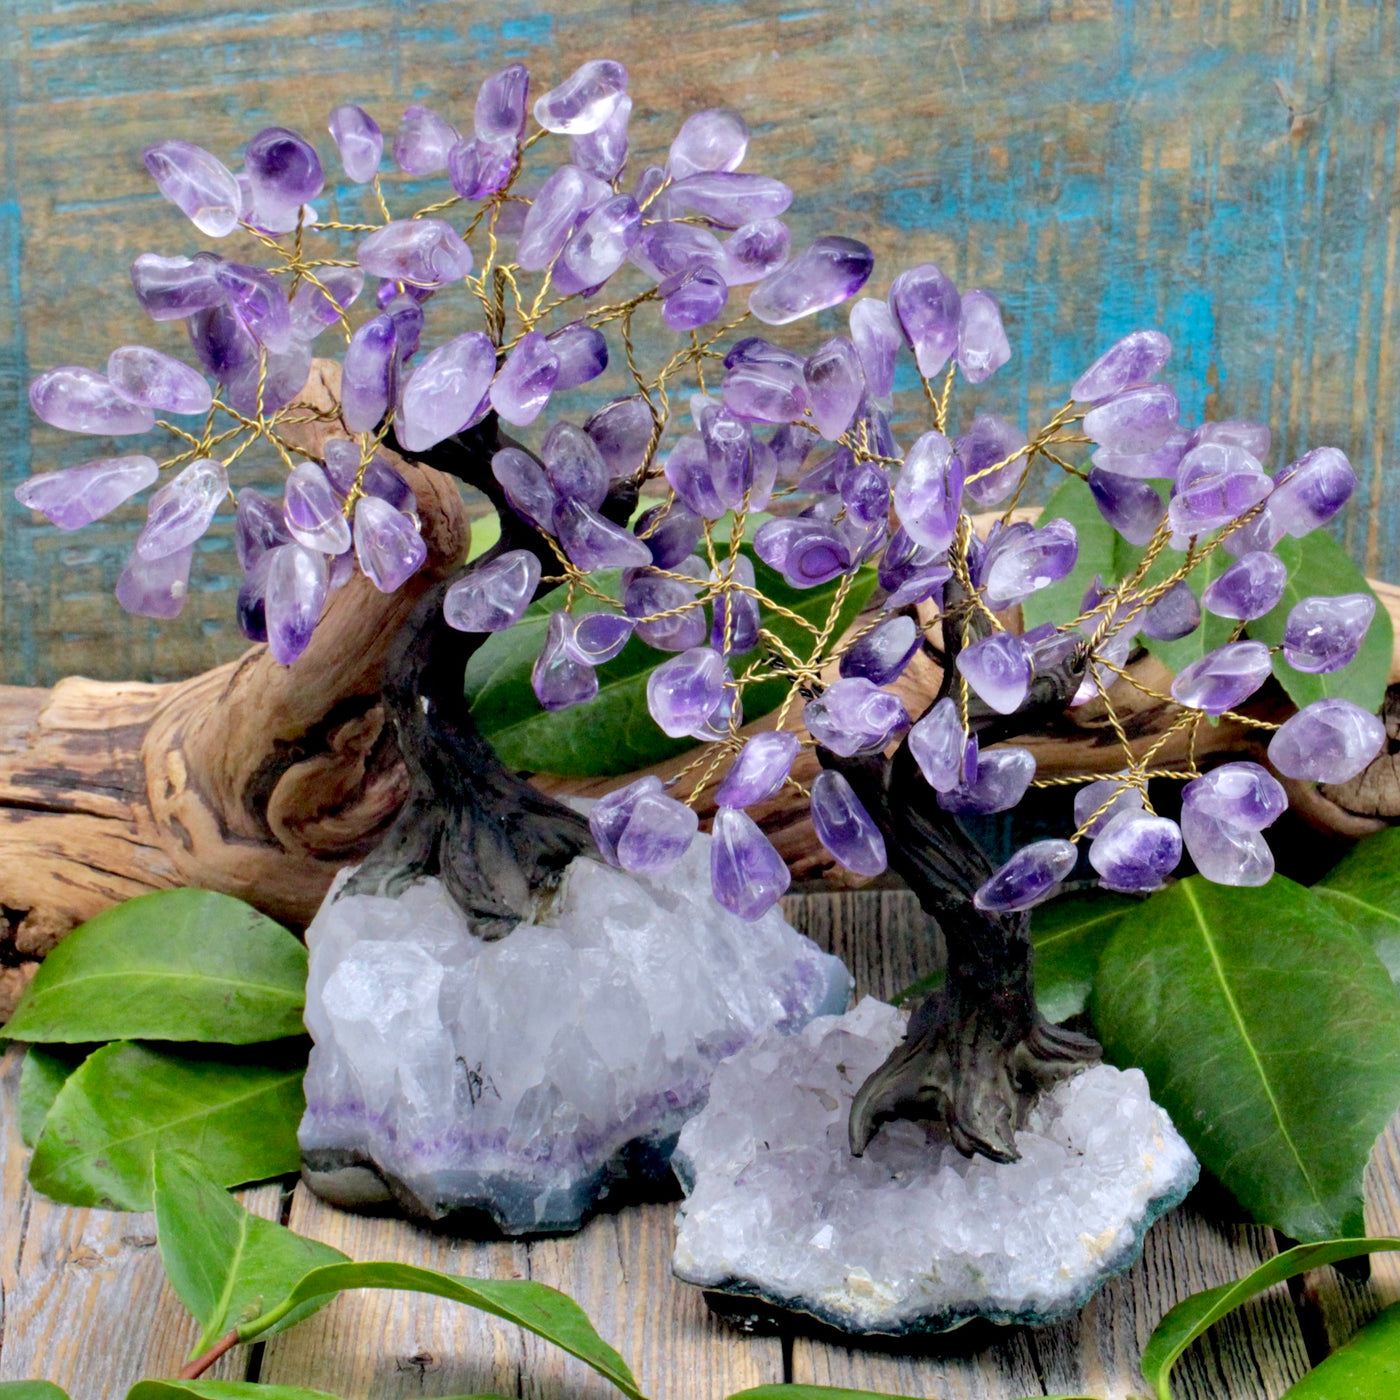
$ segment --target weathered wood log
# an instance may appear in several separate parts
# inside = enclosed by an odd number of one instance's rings
[[[294,927],[308,923],[340,867],[362,859],[388,827],[404,799],[408,782],[378,693],[388,645],[424,591],[461,565],[471,530],[455,481],[429,468],[399,462],[416,498],[430,560],[424,570],[396,594],[383,595],[358,574],[332,597],[307,651],[290,669],[274,663],[265,646],[253,646],[238,660],[178,684],[102,683],[74,676],[47,690],[0,686],[0,1021],[6,1016],[43,955],[73,926],[117,902],[157,889],[190,884],[238,895]],[[1332,790],[1293,785],[1295,806],[1319,828],[1354,838],[1400,817],[1400,763],[1386,753],[1360,778]],[[1101,703],[1086,705],[1028,740],[1043,778],[1118,767],[1120,750]],[[823,875],[843,880],[817,842],[800,795],[790,786],[754,813],[800,879]],[[1170,707],[1120,681],[1114,703],[1136,751],[1146,750],[1169,724]],[[1196,753],[1262,754],[1261,732],[1224,721],[1200,730]],[[915,714],[938,692],[940,669],[920,655],[897,686]],[[336,367],[318,362],[303,398],[320,411],[334,404]],[[553,794],[599,795],[619,780],[566,780],[541,776],[536,783]],[[330,421],[309,421],[286,431],[309,453],[340,428]],[[707,772],[695,769],[697,807],[707,817],[721,772]],[[1133,667],[1154,690],[1170,682],[1160,664],[1148,656]],[[1160,766],[1184,762],[1187,741],[1180,735],[1156,756]],[[805,786],[818,772],[814,753],[804,748],[793,774]],[[1377,584],[1377,591],[1400,629],[1400,589]],[[1255,706],[1264,717],[1281,718],[1288,708],[1279,695]],[[669,779],[692,762],[685,755],[651,770]],[[1400,703],[1388,716],[1393,738],[1400,739]]]

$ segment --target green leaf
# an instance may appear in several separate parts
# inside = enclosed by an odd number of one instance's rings
[[[128,1390],[126,1400],[207,1400],[339,1400],[331,1394],[296,1386],[210,1380],[201,1378],[192,1380],[158,1379],[139,1381]]]
[[[67,1394],[58,1386],[50,1382],[39,1380],[22,1380],[18,1381],[0,1382],[0,1400],[68,1400]]]
[[[1300,539],[1285,537],[1275,551],[1288,567],[1288,578],[1283,598],[1273,611],[1247,625],[1248,636],[1272,646],[1282,643],[1288,613],[1302,598],[1312,595],[1332,596],[1373,591],[1347,552],[1323,531],[1315,531]],[[1329,674],[1311,675],[1293,670],[1280,651],[1273,658],[1273,672],[1291,699],[1299,708],[1321,698],[1338,697],[1348,699],[1370,712],[1376,712],[1384,699],[1393,650],[1393,628],[1386,608],[1379,606],[1357,656],[1347,666]]]
[[[1400,1239],[1351,1237],[1297,1246],[1265,1262],[1238,1281],[1193,1294],[1172,1308],[1155,1328],[1145,1348],[1140,1365],[1143,1376],[1154,1389],[1159,1400],[1170,1400],[1169,1372],[1186,1347],[1228,1313],[1274,1285],[1309,1270],[1367,1253],[1400,1250]],[[1342,1400],[1342,1392],[1328,1392],[1327,1396]]]
[[[1393,1304],[1354,1335],[1345,1345],[1329,1356],[1287,1391],[1282,1400],[1392,1400],[1400,1391],[1400,1304]]]
[[[1371,944],[1394,981],[1400,984],[1400,828],[1391,827],[1358,843],[1339,864],[1312,888],[1314,893],[1323,898]]]
[[[307,960],[305,949],[290,933],[242,901],[226,895],[195,889],[177,889],[143,895],[104,912],[73,931],[45,958],[4,1033],[31,1042],[88,1042],[124,1039],[146,1039],[243,1044],[301,1035]]]
[[[1231,888],[1191,877],[1154,896],[1116,930],[1100,960],[1090,1004],[1093,1020],[1111,1063],[1144,1069],[1154,1094],[1206,1168],[1222,1180],[1255,1219],[1305,1241],[1361,1233],[1362,1177],[1372,1145],[1400,1101],[1400,996],[1373,952],[1324,900],[1281,876],[1262,888]]]
[[[885,1393],[809,1384],[785,1384],[761,1385],[732,1394],[727,1400],[905,1400],[905,1398]],[[1034,1397],[1034,1400],[1092,1400],[1092,1397],[1056,1395]]]
[[[652,720],[645,704],[648,675],[669,657],[633,637],[617,658],[598,668],[599,692],[590,702],[551,713],[542,710],[530,684],[531,669],[542,648],[550,614],[566,605],[567,591],[560,588],[532,605],[518,624],[487,639],[470,660],[466,674],[466,692],[473,717],[506,766],[567,777],[610,776],[632,772],[694,748],[694,740],[668,738]],[[792,590],[777,574],[755,558],[756,585],[768,598],[819,626],[825,624],[840,581],[809,590]],[[854,620],[875,587],[875,571],[867,567],[859,570],[847,594],[832,636],[833,641]],[[744,696],[745,722],[756,719],[780,704],[788,688],[785,680],[748,685]],[[767,613],[764,625],[805,657],[814,639],[798,623]],[[620,583],[617,571],[604,571],[590,580],[600,591],[616,597]],[[605,606],[598,600],[579,595],[574,610],[581,614]]]
[[[583,1309],[568,1295],[535,1281],[461,1278],[410,1265],[388,1262],[331,1264],[309,1272],[277,1308],[239,1328],[240,1340],[248,1341],[267,1333],[290,1312],[310,1302],[323,1301],[336,1293],[360,1287],[416,1291],[462,1303],[524,1327],[581,1360],[634,1400],[644,1400],[632,1374],[620,1355],[598,1335]]]
[[[200,1355],[233,1328],[256,1317],[280,1302],[310,1270],[325,1264],[349,1261],[346,1254],[248,1212],[187,1153],[160,1153],[154,1160],[154,1203],[159,1247],[165,1270],[177,1295],[203,1329],[191,1355]],[[286,1316],[274,1330],[282,1330],[314,1312],[315,1303]]]
[[[1026,630],[1047,622],[1062,624],[1078,616],[1083,596],[1097,574],[1107,583],[1115,577],[1114,543],[1117,534],[1102,516],[1085,481],[1067,474],[1047,502],[1039,518],[1040,525],[1054,518],[1064,518],[1074,526],[1078,540],[1078,554],[1075,567],[1065,579],[1030,595],[1021,605]]]
[[[1142,900],[1093,888],[1058,898],[1036,909],[1031,920],[1031,935],[1034,951],[1034,981],[1036,1001],[1041,1013],[1051,1022],[1060,1022],[1085,1011],[1100,955],[1125,913],[1142,908]]]
[[[26,1052],[21,1071],[18,1100],[21,1139],[26,1147],[32,1148],[36,1145],[49,1110],[63,1085],[89,1052],[89,1048],[52,1050],[38,1046],[30,1046]]]
[[[186,1150],[194,1154],[211,1177],[227,1187],[297,1171],[300,1161],[296,1132],[305,1103],[301,1084],[304,1066],[187,1058],[131,1042],[118,1042],[95,1051],[65,1083],[53,1103],[29,1167],[30,1184],[56,1200],[71,1205],[138,1210],[151,1209],[154,1151]]]

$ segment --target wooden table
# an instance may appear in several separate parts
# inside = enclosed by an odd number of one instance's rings
[[[624,1356],[653,1400],[718,1400],[745,1387],[788,1379],[945,1400],[998,1400],[1067,1392],[1118,1400],[1144,1391],[1136,1366],[1149,1332],[1167,1309],[1192,1291],[1233,1280],[1279,1250],[1274,1231],[1227,1220],[1228,1205],[1195,1197],[1149,1231],[1142,1261],[1103,1289],[1075,1319],[1052,1328],[964,1329],[908,1355],[831,1344],[795,1334],[747,1337],[711,1316],[699,1292],[672,1279],[669,1268],[674,1206],[652,1205],[600,1216],[574,1237],[525,1243],[455,1241],[402,1222],[359,1217],[327,1206],[299,1185],[288,1191],[273,1185],[240,1193],[249,1208],[362,1259],[396,1259],[464,1275],[534,1278],[570,1292]],[[177,1373],[197,1332],[163,1278],[152,1215],[63,1208],[28,1189],[13,1107],[20,1057],[11,1049],[0,1069],[0,1380],[41,1377],[63,1385],[75,1400],[120,1400],[134,1380]],[[224,1358],[212,1375],[297,1385],[373,1400],[495,1392],[528,1400],[604,1400],[615,1393],[590,1371],[532,1336],[464,1308],[410,1294],[347,1294],[290,1333]],[[1194,1400],[1270,1400],[1400,1293],[1400,1270],[1393,1255],[1381,1255],[1370,1284],[1354,1285],[1327,1269],[1264,1295],[1212,1332],[1179,1364],[1176,1395]],[[928,970],[929,955],[912,895],[890,891],[795,896],[788,915],[820,944],[846,959],[861,991],[887,995]],[[1400,1234],[1400,1125],[1398,1119],[1375,1150],[1368,1178],[1368,1225],[1373,1233]]]

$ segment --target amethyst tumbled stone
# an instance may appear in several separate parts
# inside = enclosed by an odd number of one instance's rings
[[[1369,592],[1330,597],[1314,596],[1303,598],[1290,611],[1286,621],[1283,642],[1285,659],[1292,668],[1305,673],[1322,674],[1339,670],[1353,660],[1364,641],[1376,608],[1376,598]]]
[[[880,751],[909,725],[908,716],[898,697],[861,677],[839,679],[827,688],[824,693],[806,704],[803,713],[804,723],[814,739],[832,752],[844,757]]]
[[[888,864],[883,836],[845,777],[835,770],[824,770],[812,783],[810,811],[815,831],[824,848],[844,867],[859,875],[874,876],[883,872]]]
[[[750,817],[737,808],[721,807],[717,812],[712,825],[711,861],[712,887],[716,898],[722,906],[746,920],[757,920],[785,893],[792,879],[785,861]]]
[[[1030,908],[1051,896],[1074,867],[1077,857],[1076,847],[1069,841],[1053,838],[1033,842],[1019,850],[974,893],[974,905],[985,912],[1013,912]]]
[[[1271,763],[1284,776],[1315,782],[1342,783],[1358,775],[1380,752],[1387,736],[1385,726],[1379,718],[1343,698],[1316,700],[1285,721],[1270,741],[1267,754]]]
[[[539,560],[530,550],[512,550],[487,563],[480,564],[448,588],[443,605],[445,619],[452,628],[466,632],[489,632],[506,630],[519,620],[532,599],[541,575]]]
[[[1182,670],[1173,681],[1171,691],[1173,697],[1180,705],[1204,710],[1208,714],[1217,715],[1234,708],[1252,695],[1270,674],[1271,660],[1268,647],[1259,641],[1238,641],[1221,646]]]
[[[858,292],[869,279],[874,265],[874,254],[868,246],[854,239],[836,236],[824,236],[760,282],[749,297],[748,306],[752,314],[767,324],[782,325],[839,304]]]
[[[1089,847],[1089,861],[1100,876],[1100,883],[1104,888],[1126,893],[1147,893],[1160,888],[1164,880],[1179,864],[1182,852],[1182,835],[1177,823],[1159,816],[1125,812],[1109,822]]]

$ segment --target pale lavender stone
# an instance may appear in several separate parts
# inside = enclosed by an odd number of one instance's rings
[[[538,123],[548,131],[573,136],[595,131],[605,123],[616,107],[627,87],[627,71],[622,64],[609,60],[593,60],[582,65],[558,86],[544,93],[534,104],[534,114]]]
[[[678,500],[672,499],[669,503],[651,508],[639,517],[634,527],[634,533],[645,542],[651,551],[653,565],[659,569],[671,569],[692,553],[700,538],[702,531],[702,520]]]
[[[1268,506],[1278,528],[1289,535],[1300,537],[1332,519],[1351,497],[1357,485],[1357,477],[1344,453],[1335,448],[1321,447],[1312,450],[1279,474]]]
[[[1132,545],[1144,546],[1152,539],[1166,512],[1162,497],[1148,481],[1115,474],[1094,466],[1088,472],[1088,485],[1103,518]]]
[[[1017,747],[997,747],[977,753],[976,775],[971,783],[962,783],[938,794],[938,804],[945,810],[956,815],[984,815],[1011,809],[1019,803],[1033,780],[1036,769],[1035,759],[1028,750]]]
[[[98,459],[76,467],[30,477],[16,488],[15,496],[20,504],[41,513],[60,529],[71,530],[81,528],[106,515],[158,479],[159,469],[154,459],[141,455]]]
[[[683,652],[658,666],[647,679],[647,709],[664,733],[673,738],[686,737],[708,719],[723,699],[726,670],[722,656],[711,647],[694,647]]]
[[[973,642],[959,652],[956,661],[957,669],[978,696],[998,714],[1015,713],[1026,702],[1032,676],[1032,666],[1028,649],[1020,637],[1011,633],[999,632]]]
[[[1240,558],[1252,552],[1270,552],[1282,540],[1287,532],[1281,520],[1273,512],[1271,495],[1260,508],[1254,511],[1249,520],[1224,536],[1224,549],[1231,555]]]
[[[113,350],[107,362],[107,378],[119,394],[133,402],[153,409],[179,414],[205,414],[212,405],[212,392],[206,380],[192,368],[166,354],[144,346],[130,345]]]
[[[666,280],[661,285],[663,321],[673,331],[687,331],[697,329],[715,320],[727,304],[728,288],[721,274],[709,267],[699,267]]]
[[[700,415],[701,438],[705,442],[707,463],[714,494],[726,509],[738,509],[753,483],[753,435],[749,424],[724,407],[707,406]]]
[[[293,340],[285,351],[265,351],[265,368],[257,362],[250,363],[226,381],[224,396],[229,404],[238,411],[250,416],[275,413],[295,399],[305,386],[310,370],[312,356],[309,344]]]
[[[1274,860],[1271,850],[1261,833],[1212,817],[1194,806],[1187,805],[1182,810],[1180,825],[1186,849],[1200,874],[1207,880],[1224,885],[1250,887],[1267,884],[1274,874]]]
[[[220,504],[228,492],[228,476],[224,464],[214,459],[200,458],[191,463],[152,496],[148,506],[147,521],[137,540],[136,552],[144,561],[156,560],[190,547],[207,531]]]
[[[320,268],[315,271],[320,287],[308,281],[302,281],[293,295],[290,305],[291,330],[294,338],[310,341],[330,325],[342,320],[343,314],[358,298],[363,290],[366,275],[358,268]]]
[[[341,588],[356,574],[357,566],[353,551],[347,551],[339,555],[328,557],[328,587],[331,592]]]
[[[293,539],[307,549],[324,554],[340,554],[349,549],[352,541],[350,526],[343,512],[342,503],[321,466],[313,462],[302,462],[288,474],[284,487],[283,510],[285,523]]]
[[[752,314],[767,324],[783,325],[845,302],[863,287],[873,271],[874,255],[868,246],[856,240],[837,236],[824,236],[758,283],[749,297],[748,306]]]
[[[393,322],[396,342],[396,367],[401,370],[405,363],[419,348],[424,320],[423,306],[414,298],[403,294],[388,300],[383,309]]]
[[[596,669],[575,659],[565,642],[574,625],[572,617],[565,611],[555,611],[550,614],[543,648],[532,669],[532,687],[542,707],[551,712],[588,702],[598,694],[599,685]]]
[[[396,334],[392,318],[386,313],[379,313],[356,330],[344,354],[341,397],[342,418],[350,432],[366,432],[375,429],[388,410],[392,397],[396,347]]]
[[[1161,597],[1142,615],[1141,630],[1147,637],[1161,641],[1173,641],[1187,636],[1199,626],[1202,618],[1201,605],[1194,592],[1185,581],[1181,581]]]
[[[247,486],[238,492],[235,507],[235,550],[240,566],[246,571],[251,570],[268,551],[290,541],[291,537],[286,527],[280,503]]]
[[[1001,532],[995,541],[990,541],[985,565],[981,574],[988,604],[994,609],[1003,608],[1063,579],[1073,570],[1078,556],[1077,535],[1071,522],[1057,518],[1022,533],[1013,528]]]
[[[145,432],[154,426],[155,416],[150,407],[133,402],[116,388],[105,375],[81,367],[65,366],[46,371],[33,381],[29,389],[29,403],[37,416],[51,426],[71,431],[117,436]]]
[[[607,520],[586,504],[576,499],[561,498],[555,507],[553,524],[560,543],[572,563],[585,573],[608,568],[638,568],[651,564],[651,555],[646,546],[627,531]]]
[[[903,704],[897,696],[860,677],[839,679],[803,707],[803,719],[808,731],[817,742],[839,756],[848,757],[881,750],[908,727],[909,720]]]
[[[632,98],[624,93],[606,120],[591,132],[570,137],[570,161],[600,180],[611,182],[620,175],[625,165],[628,153],[628,126],[633,106]]]
[[[786,582],[797,589],[817,586],[847,571],[853,564],[849,544],[831,524],[819,519],[774,519],[761,526],[754,539],[755,550],[763,562],[782,573]]]
[[[718,902],[731,912],[748,921],[757,920],[773,906],[789,887],[792,879],[786,863],[759,828],[743,811],[730,807],[720,807],[712,824],[711,861],[712,888]]]
[[[621,868],[633,874],[656,876],[664,875],[674,867],[689,847],[698,829],[698,817],[695,811],[680,801],[656,792],[639,794],[616,846],[617,862]]]
[[[525,126],[529,85],[529,71],[524,63],[514,63],[488,77],[481,85],[474,105],[474,134],[480,140],[490,142],[515,141],[522,135]]]
[[[1140,813],[1143,809],[1143,797],[1140,790],[1118,778],[1105,778],[1086,784],[1076,792],[1073,802],[1073,816],[1077,828],[1083,827],[1090,838],[1097,838],[1115,818],[1122,815]],[[1097,817],[1093,816],[1100,808],[1104,809]]]
[[[1287,582],[1287,567],[1276,554],[1256,550],[1245,554],[1205,587],[1201,600],[1206,610],[1218,616],[1240,620],[1252,620],[1266,615],[1281,601]]]
[[[1093,464],[1102,470],[1121,476],[1141,479],[1162,478],[1174,479],[1180,463],[1186,451],[1190,436],[1186,429],[1179,426],[1173,429],[1161,446],[1147,453],[1126,453],[1099,447],[1092,455]]]
[[[1283,649],[1285,659],[1294,670],[1312,674],[1324,674],[1340,670],[1354,659],[1365,638],[1376,609],[1376,597],[1369,592],[1335,596],[1311,596],[1303,598],[1289,612],[1285,627]]]
[[[258,372],[260,352],[258,344],[238,313],[225,301],[194,313],[187,318],[186,327],[192,348],[206,371],[225,384],[249,374]]]
[[[1261,462],[1268,456],[1271,444],[1271,434],[1267,424],[1246,420],[1223,420],[1201,424],[1190,433],[1187,443],[1188,451],[1205,442],[1218,443],[1239,447]]]
[[[878,828],[844,776],[833,770],[824,770],[812,781],[810,810],[815,831],[824,848],[844,867],[859,875],[876,876],[888,867],[885,842]]]
[[[1268,758],[1276,770],[1285,776],[1310,781],[1329,783],[1344,783],[1362,772],[1381,750],[1387,736],[1382,720],[1346,699],[1330,698],[1313,702],[1288,719],[1273,736],[1268,747]]]
[[[516,261],[526,271],[540,271],[549,265],[562,250],[597,183],[592,177],[575,166],[566,164],[554,171],[535,196],[525,220],[517,246]]]
[[[146,559],[134,549],[117,581],[115,593],[119,605],[129,614],[169,621],[180,614],[188,595],[189,578],[194,546],[188,546],[154,559]]]
[[[1217,648],[1175,676],[1171,689],[1172,696],[1181,705],[1215,715],[1234,708],[1255,693],[1271,673],[1271,661],[1268,647],[1258,641],[1236,641]]]
[[[722,108],[712,108],[693,114],[686,119],[672,143],[668,156],[667,167],[673,179],[679,180],[702,171],[733,171],[741,165],[748,147],[748,128],[742,116],[734,111]]]
[[[641,214],[634,198],[629,193],[610,197],[593,209],[570,236],[555,267],[554,280],[557,290],[566,295],[592,288],[604,282],[622,265],[641,228]]]
[[[561,392],[591,381],[606,370],[609,359],[607,341],[601,332],[581,321],[574,321],[548,335],[547,342],[558,358],[559,366],[554,389]]]
[[[471,251],[450,224],[443,219],[427,217],[392,222],[361,240],[355,251],[359,265],[369,274],[397,282],[407,282],[422,287],[435,287],[460,280],[472,272],[473,262]]]
[[[1167,510],[1172,529],[1181,535],[1193,535],[1210,531],[1228,523],[1265,498],[1272,488],[1272,482],[1255,458],[1239,447],[1220,443],[1205,443],[1191,450],[1183,458],[1178,469],[1176,490]]]
[[[688,584],[679,579],[664,577],[650,570],[640,570],[626,583],[623,596],[624,610],[633,622],[636,635],[649,646],[661,651],[683,652],[703,645],[707,639],[705,607],[695,602],[699,584]]]
[[[594,441],[608,466],[610,477],[630,476],[643,466],[653,433],[654,421],[646,400],[639,395],[608,402],[584,422],[584,429]]]
[[[785,184],[773,178],[740,172],[710,171],[692,174],[669,185],[657,201],[667,217],[676,218],[688,213],[696,214],[723,228],[736,230],[746,225],[779,217],[792,202],[792,190]]]
[[[291,542],[269,552],[265,604],[269,648],[274,661],[289,666],[303,653],[308,645],[329,591],[328,571],[325,555]]]
[[[878,579],[881,587],[892,594],[899,592],[940,570],[943,576],[940,583],[952,575],[940,561],[940,551],[919,544],[901,527],[895,531],[884,551],[878,569]],[[908,599],[896,604],[892,598],[887,604],[890,608],[907,605],[922,598]]]
[[[466,427],[491,386],[496,367],[496,350],[489,337],[480,332],[466,332],[431,351],[407,378],[395,424],[395,433],[402,446],[410,451],[423,451]]]
[[[956,353],[956,360],[965,380],[971,384],[981,384],[1009,360],[1011,351],[1003,324],[999,305],[994,297],[985,291],[974,289],[961,294]]]
[[[1159,816],[1125,813],[1115,818],[1089,847],[1089,861],[1100,877],[1102,888],[1125,893],[1147,893],[1158,889],[1180,862],[1182,853],[1182,833],[1177,823]]]
[[[979,506],[988,507],[999,503],[1014,491],[1027,467],[1024,450],[1028,442],[1026,435],[1013,423],[995,414],[978,414],[965,434],[957,439],[955,450],[966,475],[965,491]]]
[[[666,458],[663,469],[667,482],[689,511],[702,518],[714,519],[724,514],[726,507],[717,492],[707,444],[700,434],[688,434],[680,439]]]
[[[934,429],[920,436],[909,450],[894,488],[894,507],[903,528],[915,542],[935,551],[945,550],[953,539],[961,506],[964,469],[948,438]]]
[[[740,358],[729,367],[722,383],[721,393],[725,406],[740,416],[757,422],[786,423],[800,420],[809,406],[804,376],[804,360],[780,352],[772,355],[759,351]]]
[[[270,351],[281,352],[289,347],[292,337],[290,305],[282,287],[267,269],[223,261],[216,270],[216,277],[239,317],[257,341]]]
[[[924,778],[937,793],[948,793],[960,788],[965,791],[978,781],[979,758],[977,738],[965,732],[954,698],[947,696],[940,700],[911,728],[908,741],[910,750]],[[1027,753],[1023,750],[1002,751],[997,752]],[[1033,760],[1030,772],[1033,777],[1034,765]]]
[[[859,355],[853,341],[844,337],[835,337],[824,344],[805,362],[804,374],[812,417],[822,437],[834,441],[850,428],[866,388]]]
[[[618,866],[617,846],[638,803],[644,795],[659,794],[663,791],[660,779],[653,775],[648,775],[606,795],[594,804],[588,814],[589,828],[600,853],[608,864]]]
[[[908,344],[913,348],[920,373],[928,379],[941,372],[957,347],[961,298],[955,285],[935,263],[924,263],[901,274],[894,280],[889,293],[889,307]]]
[[[564,641],[566,648],[574,659],[592,666],[597,666],[613,659],[620,654],[633,634],[634,624],[630,618],[609,612],[593,612],[578,616],[571,635],[566,633]]]
[[[644,225],[628,254],[629,260],[658,283],[703,267],[715,271],[723,269],[725,255],[719,241],[711,231],[701,226],[674,221],[662,221]]]
[[[763,218],[744,224],[732,233],[722,244],[722,263],[718,269],[729,286],[747,285],[759,281],[783,266],[791,257],[791,234],[786,224],[776,218]]]
[[[400,167],[408,173],[421,176],[436,174],[445,168],[450,150],[460,139],[460,133],[437,112],[423,105],[413,105],[405,109],[393,140],[393,156]]]
[[[555,424],[545,437],[541,450],[548,481],[559,499],[567,498],[579,501],[594,509],[600,508],[607,495],[609,476],[607,465],[592,438],[580,428],[562,421]]]
[[[361,474],[361,452],[359,444],[346,439],[330,439],[324,444],[323,453],[326,476],[339,496],[347,497],[358,482],[362,494],[378,496],[399,510],[413,511],[417,507],[412,491],[404,477],[379,454],[373,455]]]
[[[1170,357],[1172,346],[1168,337],[1156,330],[1140,330],[1128,334],[1114,344],[1089,367],[1072,386],[1071,397],[1079,403],[1098,404],[1130,388],[1147,384],[1158,378]]]
[[[475,201],[484,199],[505,187],[515,167],[517,151],[513,140],[496,143],[473,139],[458,141],[448,153],[447,166],[449,180],[455,193],[467,200]]]
[[[1084,416],[1083,431],[1096,444],[1116,452],[1135,454],[1148,453],[1162,447],[1178,424],[1179,404],[1175,393],[1166,385],[1151,384],[1125,390],[1099,404]]]
[[[1067,840],[1051,838],[1030,843],[1019,850],[975,892],[973,902],[977,908],[987,912],[1013,912],[1028,909],[1051,897],[1073,869],[1077,859],[1076,847]]]
[[[379,497],[367,495],[358,499],[355,506],[353,531],[356,558],[362,571],[380,592],[393,593],[426,563],[427,548],[414,521]]]
[[[533,599],[541,574],[540,562],[530,550],[508,551],[494,559],[476,566],[450,586],[444,598],[443,611],[448,625],[463,632],[492,632],[505,630],[517,623]]]
[[[285,127],[268,127],[256,134],[245,149],[244,166],[250,180],[255,200],[260,209],[295,211],[317,197],[324,187],[324,174],[317,152],[305,139]]]
[[[1183,806],[1191,807],[1216,821],[1248,831],[1258,831],[1268,827],[1287,809],[1288,801],[1284,788],[1265,768],[1253,762],[1232,762],[1220,766],[1187,784],[1182,793]]]
[[[377,123],[363,108],[353,104],[341,104],[330,113],[328,128],[337,148],[345,174],[353,183],[369,183],[378,172],[383,155],[384,141],[381,130]]]
[[[797,735],[787,731],[775,731],[752,736],[747,740],[716,792],[715,801],[721,807],[744,808],[763,802],[774,796],[784,786],[801,745]]]
[[[237,179],[219,160],[203,148],[183,141],[169,140],[147,147],[143,153],[143,162],[163,196],[178,207],[202,233],[217,238],[226,236],[238,226],[242,203]]]
[[[224,293],[215,275],[218,259],[206,254],[189,258],[142,254],[133,261],[130,270],[132,283],[143,309],[153,321],[182,319],[198,311],[209,309],[223,301]]]
[[[850,335],[859,355],[868,391],[873,398],[884,401],[892,394],[897,353],[902,340],[901,332],[887,303],[877,298],[865,297],[853,302],[849,312]]]
[[[557,381],[559,358],[544,336],[535,330],[522,337],[510,352],[490,387],[491,405],[505,421],[517,426],[525,426],[534,421],[547,403]]]

